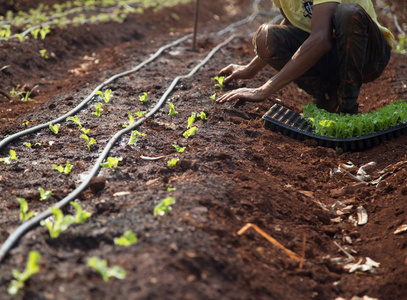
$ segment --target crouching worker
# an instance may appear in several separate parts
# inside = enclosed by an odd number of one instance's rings
[[[279,8],[284,18],[280,25],[261,25],[253,38],[253,43],[257,56],[247,65],[243,66],[232,64],[221,70],[219,74],[225,76],[225,84],[237,79],[251,79],[263,68],[268,64],[279,72],[259,88],[240,88],[227,93],[217,99],[218,103],[239,99],[250,101],[261,101],[293,81],[301,88],[313,97],[313,102],[319,107],[331,112],[356,114],[358,110],[357,100],[362,83],[373,81],[381,75],[390,58],[391,48],[395,46],[395,39],[390,31],[379,24],[371,0],[273,0],[275,6]]]

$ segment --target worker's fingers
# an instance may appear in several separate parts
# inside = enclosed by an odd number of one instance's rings
[[[232,91],[223,95],[214,101],[216,101],[218,103],[222,103],[231,101],[239,98],[239,95],[235,92],[237,91]]]
[[[218,76],[222,76],[229,75],[233,72],[234,68],[233,65],[228,65],[228,66],[222,69],[218,74]]]
[[[224,84],[228,84],[229,83],[233,80],[235,76],[234,77],[234,73],[233,73],[227,77],[225,77],[224,82]]]

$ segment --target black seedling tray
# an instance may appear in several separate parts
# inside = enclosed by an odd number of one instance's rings
[[[263,116],[264,122],[264,127],[276,132],[280,132],[284,135],[300,140],[312,139],[316,140],[318,146],[321,146],[335,149],[340,148],[345,152],[351,151],[349,152],[361,151],[377,145],[383,142],[388,141],[407,133],[407,123],[400,124],[375,133],[363,136],[352,138],[343,139],[321,136],[314,133],[312,128],[307,121],[301,118],[301,115],[293,111],[278,104],[276,104]]]

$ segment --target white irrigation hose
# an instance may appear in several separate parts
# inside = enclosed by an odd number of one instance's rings
[[[193,76],[200,68],[208,62],[217,51],[234,39],[237,35],[233,35],[217,46],[189,73],[184,76],[179,76],[175,78],[170,86],[152,110],[149,112],[142,118],[130,126],[117,132],[109,141],[88,175],[79,187],[78,187],[66,197],[53,206],[60,209],[78,197],[81,192],[87,187],[92,177],[96,176],[101,164],[119,137],[141,125],[146,119],[156,113],[166,101],[170,93],[172,92],[179,80]],[[9,251],[18,240],[27,232],[32,228],[38,225],[40,221],[52,215],[52,211],[49,207],[47,210],[32,218],[21,225],[9,236],[0,249],[0,263],[2,262]]]

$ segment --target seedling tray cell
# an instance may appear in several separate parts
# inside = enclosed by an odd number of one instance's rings
[[[375,133],[363,136],[352,138],[343,139],[327,137],[315,134],[312,128],[307,121],[301,118],[301,115],[293,111],[278,104],[274,104],[270,109],[263,117],[264,121],[264,127],[275,132],[281,132],[282,134],[301,141],[308,139],[313,139],[318,143],[316,145],[335,149],[340,147],[344,152],[349,152],[361,151],[372,147],[378,145],[383,142],[391,140],[407,133],[407,123],[400,124]]]

